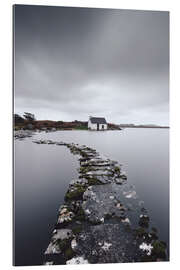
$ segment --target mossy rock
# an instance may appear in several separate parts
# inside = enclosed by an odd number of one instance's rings
[[[123,174],[119,176],[121,177],[120,178],[124,180],[127,180],[127,176]]]
[[[132,230],[131,226],[129,224],[125,224],[125,228],[124,226],[126,232],[130,233]]]
[[[141,258],[141,262],[155,262],[156,260],[157,259],[153,256],[143,255]]]
[[[14,130],[17,131],[21,130],[21,127],[17,126],[16,127],[15,125]]]
[[[101,181],[94,177],[95,178],[90,178],[86,179],[88,180],[88,185],[91,185],[89,186],[94,185],[100,185],[101,183]]]
[[[99,225],[103,223],[99,220],[89,220],[90,223],[94,225]]]
[[[150,218],[146,215],[142,215],[144,216],[140,217],[139,222],[139,226],[148,228],[149,224],[149,222]]]
[[[152,245],[153,247],[152,252],[152,256],[156,256],[157,258],[164,259],[166,258],[166,243],[162,241],[157,241],[159,240],[155,241],[154,241]]]
[[[70,247],[66,249],[64,253],[64,254],[67,259],[71,259],[75,254],[75,253],[72,249],[71,247]]]
[[[87,158],[88,156],[88,154],[86,152],[82,151],[80,151],[80,155],[84,158]]]
[[[157,233],[158,232],[157,228],[153,227],[151,228],[152,232]]]
[[[73,155],[78,155],[79,153],[79,151],[74,149],[73,151],[72,149],[70,150]]]
[[[74,218],[76,220],[80,221],[84,221],[86,218],[84,211],[82,208],[83,207],[80,207],[77,212]]]
[[[120,173],[120,168],[117,166],[114,167],[114,172],[118,174]]]
[[[72,229],[73,234],[75,234],[75,235],[80,233],[82,231],[83,227],[84,226],[79,225],[75,227]]]
[[[79,173],[86,174],[88,172],[93,170],[93,168],[88,166],[84,167],[80,167],[79,172]]]
[[[65,196],[65,200],[68,201],[76,200],[80,200],[84,197],[83,196],[84,191],[85,193],[86,187],[80,186],[81,185],[75,187],[76,189],[72,191],[68,191]]]
[[[64,252],[64,250],[66,250],[71,244],[71,242],[72,238],[68,238],[68,239],[61,240],[59,239],[57,240],[57,244],[62,252]]]
[[[105,216],[105,219],[111,219],[112,218],[112,214],[107,213]]]
[[[145,229],[142,227],[138,227],[140,228],[135,229],[135,236],[139,238],[147,237],[147,233]]]
[[[157,240],[158,239],[158,235],[154,232],[150,232],[152,233],[149,233],[151,241],[152,240]]]

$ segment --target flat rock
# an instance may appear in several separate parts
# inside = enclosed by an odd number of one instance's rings
[[[56,230],[56,231],[53,235],[51,241],[53,242],[58,240],[62,240],[71,238],[73,235],[72,230],[68,229],[59,229],[61,230]]]
[[[114,183],[103,185],[99,185],[91,186],[87,188],[83,195],[83,200],[82,207],[89,221],[93,223],[103,223],[105,219],[114,218],[119,219],[119,223],[123,219],[128,218],[130,224],[134,227],[138,226],[139,217],[142,213],[142,208],[136,193],[133,186],[126,184],[121,186]]]
[[[44,254],[46,255],[53,254],[60,254],[61,252],[61,251],[58,244],[56,243],[50,242],[50,243],[47,248]]]
[[[79,234],[76,240],[77,244],[76,250],[77,256],[82,256],[91,263],[111,263],[130,262],[139,261],[140,257],[140,253],[139,244],[134,238],[133,234],[126,231],[125,226],[121,224],[105,224],[101,225],[91,226],[86,230]]]
[[[89,221],[94,223],[101,222],[103,223],[105,218],[108,216],[115,216],[119,218],[124,218],[124,207],[119,207],[120,201],[118,197],[117,196],[116,192],[113,188],[113,184],[108,184],[106,185],[90,186],[85,192],[83,196],[83,202],[82,207]]]

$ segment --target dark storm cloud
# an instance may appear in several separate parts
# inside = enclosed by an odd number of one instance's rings
[[[106,116],[109,121],[119,122],[146,122],[168,124],[168,107],[169,37],[168,12],[142,11],[116,10],[72,8],[63,8],[32,6],[15,6],[15,111],[20,112],[30,110],[36,114],[37,118],[60,119],[68,120],[79,119],[87,120],[88,115],[99,115]]]

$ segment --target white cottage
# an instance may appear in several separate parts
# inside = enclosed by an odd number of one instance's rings
[[[90,115],[88,123],[88,129],[93,130],[107,130],[107,123],[105,118],[99,117],[91,117]]]

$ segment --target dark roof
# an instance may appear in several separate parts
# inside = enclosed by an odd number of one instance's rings
[[[106,118],[98,117],[91,117],[90,119],[91,123],[95,124],[99,123],[97,124],[107,124],[106,120],[104,119]]]

